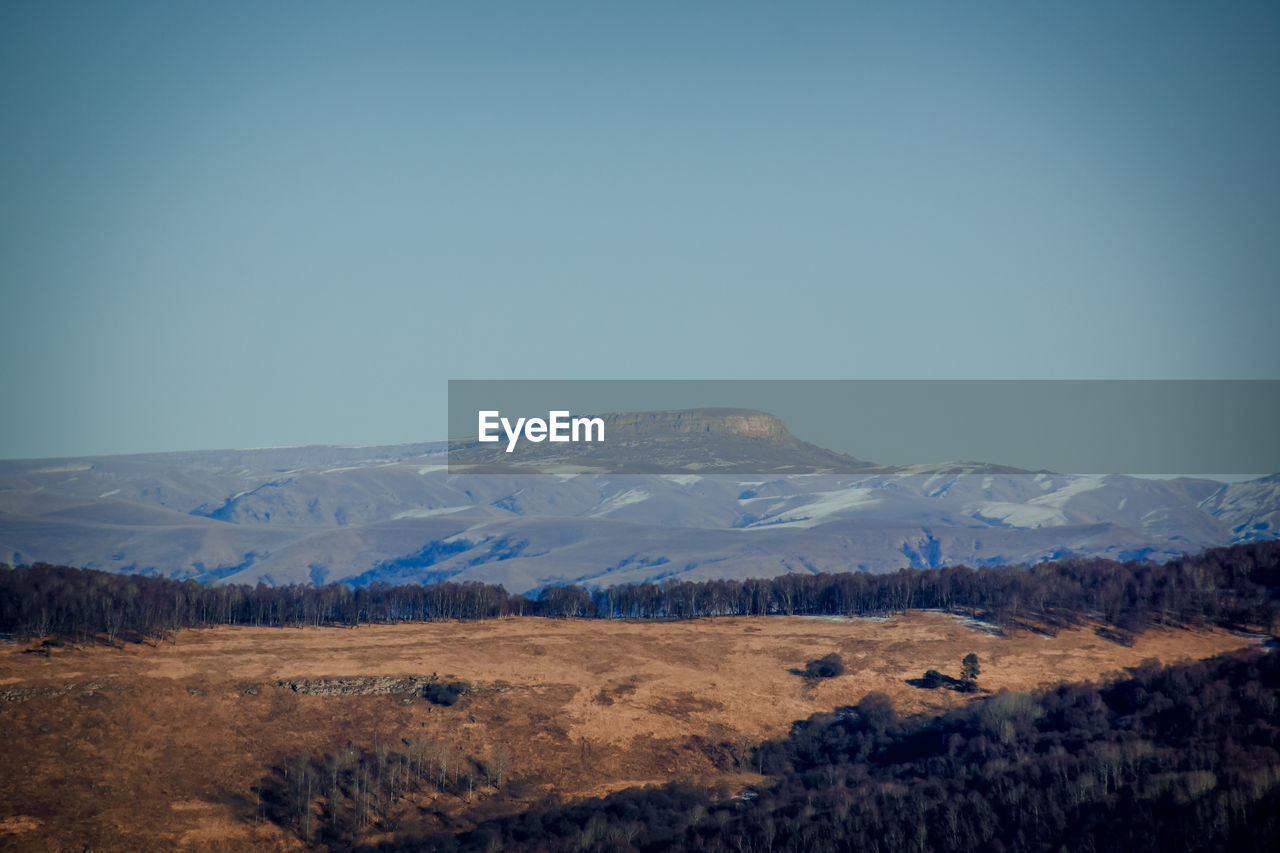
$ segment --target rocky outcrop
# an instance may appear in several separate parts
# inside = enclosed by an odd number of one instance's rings
[[[287,689],[300,694],[334,696],[408,694],[421,694],[432,684],[439,680],[433,676],[372,676],[362,677],[343,677],[293,680],[280,680],[275,683],[277,687]]]
[[[105,688],[104,684],[92,681],[84,683],[70,682],[56,686],[32,687],[12,686],[0,691],[0,702],[24,702],[36,697],[58,697],[78,690],[81,696],[91,696]]]

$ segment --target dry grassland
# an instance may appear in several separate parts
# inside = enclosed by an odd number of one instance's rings
[[[470,803],[451,795],[423,796],[401,812],[400,832],[456,827],[498,812],[513,811],[551,792],[568,798],[674,779],[739,786],[761,781],[743,768],[725,770],[756,741],[786,734],[792,721],[856,702],[870,691],[887,693],[901,712],[938,711],[968,700],[958,692],[916,689],[905,682],[931,667],[958,676],[960,658],[972,650],[981,660],[983,689],[1029,689],[1066,680],[1099,680],[1153,656],[1165,663],[1208,657],[1252,642],[1222,631],[1150,630],[1129,647],[1110,642],[1087,628],[1046,635],[992,636],[946,614],[914,612],[884,620],[792,617],[742,618],[655,623],[514,618],[481,622],[296,629],[221,628],[183,632],[174,645],[55,650],[48,658],[13,644],[0,646],[0,850],[296,849],[302,845],[289,833],[258,819],[254,788],[286,757],[307,749],[317,753],[427,737],[455,745],[461,754],[482,758],[500,746],[509,753],[512,784],[502,793],[482,787]],[[449,708],[404,695],[342,696],[303,695],[275,686],[277,681],[347,676],[431,675],[470,681],[478,690]],[[831,651],[845,659],[845,675],[814,684],[788,672]]]

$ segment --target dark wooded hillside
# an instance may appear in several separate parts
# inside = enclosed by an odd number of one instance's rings
[[[1027,623],[1051,629],[1095,618],[1113,627],[1119,640],[1152,624],[1251,626],[1275,631],[1280,610],[1280,540],[1211,549],[1164,563],[1078,559],[1044,562],[1028,567],[906,569],[893,573],[788,574],[769,579],[685,581],[614,586],[593,590],[571,585],[547,587],[534,599],[508,593],[500,586],[472,583],[337,585],[213,585],[40,564],[0,569],[0,631],[21,638],[56,636],[83,641],[98,637],[156,642],[184,628],[214,625],[339,625],[529,615],[559,618],[675,619],[743,615],[873,615],[912,609],[962,610],[1003,627]]]
[[[677,784],[631,790],[566,806],[550,803],[519,815],[488,822],[456,837],[404,838],[377,845],[377,851],[420,850],[661,851],[856,851],[1089,850],[1131,853],[1182,851],[1272,851],[1280,832],[1280,655],[1254,651],[1171,668],[1141,666],[1127,679],[1109,685],[1071,684],[1032,694],[1003,691],[942,716],[899,719],[886,697],[872,693],[855,706],[797,723],[788,739],[763,743],[755,758],[773,779],[758,791],[714,792]]]

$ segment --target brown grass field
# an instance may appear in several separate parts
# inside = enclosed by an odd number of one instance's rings
[[[885,692],[902,714],[944,710],[971,698],[950,690],[921,690],[905,683],[930,667],[957,676],[961,656],[972,651],[980,657],[982,690],[1026,690],[1063,681],[1102,680],[1150,657],[1167,663],[1212,656],[1254,642],[1223,631],[1150,630],[1125,647],[1085,627],[1047,636],[1029,632],[992,636],[944,613],[912,612],[884,620],[792,617],[730,618],[654,623],[516,618],[487,621],[328,628],[225,628],[183,631],[172,644],[57,648],[49,655],[26,653],[30,645],[0,644],[0,850],[286,850],[304,847],[294,834],[260,818],[254,787],[291,755],[430,738],[481,759],[500,747],[510,755],[510,780],[502,791],[481,785],[472,797],[422,794],[403,803],[395,829],[403,833],[465,827],[484,817],[518,810],[553,793],[567,799],[673,779],[738,787],[764,781],[736,763],[760,739],[785,735],[793,721],[856,702],[870,691]],[[276,686],[277,679],[431,674],[469,681],[478,689],[447,708],[407,695],[307,696]],[[846,674],[814,684],[789,671],[832,651],[843,656]]]

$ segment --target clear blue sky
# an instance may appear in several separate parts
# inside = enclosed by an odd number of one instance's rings
[[[0,400],[0,458],[313,443],[361,444],[444,437],[447,378],[1278,378],[1280,355],[1280,3],[1064,3],[313,2],[2,2],[0,6]]]

